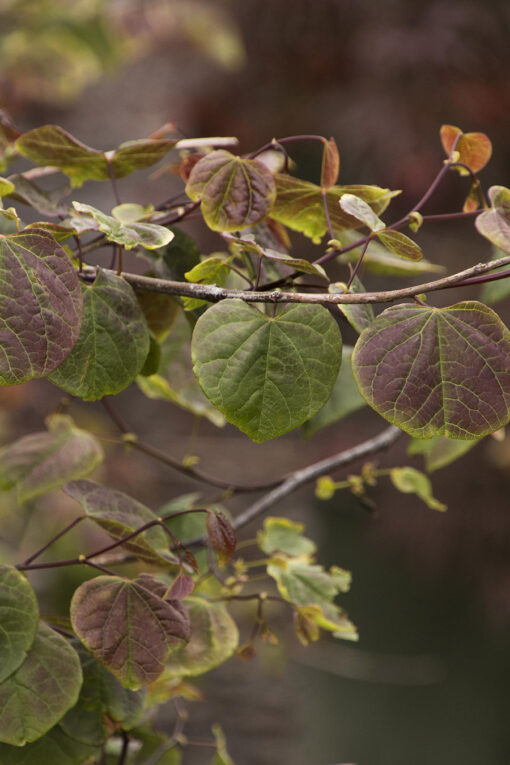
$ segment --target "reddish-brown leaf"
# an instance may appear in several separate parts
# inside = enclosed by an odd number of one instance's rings
[[[324,140],[324,145],[322,161],[321,178],[321,187],[328,189],[334,186],[338,180],[340,165],[340,158],[337,146],[333,137],[328,141]]]
[[[209,539],[219,558],[224,562],[228,562],[234,553],[236,545],[236,537],[234,529],[224,514],[220,513],[209,512],[207,516],[206,526]]]

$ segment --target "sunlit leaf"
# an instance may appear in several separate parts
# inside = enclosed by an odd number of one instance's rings
[[[121,223],[127,224],[134,223],[143,219],[155,211],[154,210],[153,206],[149,205],[145,207],[139,204],[133,203],[123,203],[112,208],[112,216]]]
[[[167,662],[162,678],[183,677],[201,675],[225,662],[237,649],[239,638],[237,626],[223,603],[215,602],[196,596],[186,598],[185,603],[189,612],[191,627],[191,637],[188,643],[172,652]]]
[[[510,334],[497,315],[483,304],[473,301],[467,301],[442,309],[401,304],[385,310],[359,338],[353,354],[353,371],[361,392],[369,404],[384,417],[415,437],[422,438],[443,435],[453,438],[472,439],[494,432],[508,422],[510,415]]]
[[[93,285],[82,285],[84,310],[83,325],[79,339],[70,355],[50,376],[51,381],[66,391],[85,400],[93,400],[118,393],[129,385],[141,370],[149,352],[150,340],[148,328],[140,306],[130,285],[120,277],[99,270]]]
[[[255,159],[251,160],[236,156],[224,150],[217,150],[203,157],[193,168],[186,187],[186,192],[190,198],[196,201],[201,200],[201,210],[207,224],[211,229],[221,231],[235,231],[254,224],[261,220],[269,213],[275,197],[275,184],[273,176],[264,164]]]
[[[361,198],[349,193],[345,193],[339,198],[339,203],[343,211],[355,218],[361,223],[368,227],[372,232],[380,231],[385,228],[384,222],[377,216],[369,205]]]
[[[4,490],[16,486],[19,502],[31,500],[73,479],[80,478],[92,472],[103,460],[103,451],[99,443],[93,435],[76,427],[69,416],[55,414],[47,419],[48,432],[34,433],[24,437],[0,450],[0,488]]]
[[[14,190],[14,185],[10,179],[0,177],[0,198],[5,197],[3,196],[11,195]]]
[[[81,325],[83,305],[80,283],[70,260],[65,252],[48,233],[35,229],[27,233],[14,234],[0,239],[0,318],[2,325],[0,368],[0,384],[6,385],[22,383],[32,378],[47,376],[65,359],[78,339]]]
[[[142,574],[132,581],[114,576],[100,576],[84,583],[75,591],[71,604],[71,618],[75,631],[89,651],[118,678],[124,687],[135,690],[153,681],[162,673],[171,650],[183,642],[187,642],[190,636],[189,619],[179,601],[165,601],[164,596],[167,589],[164,583],[147,574]]]
[[[467,440],[450,439],[444,436],[437,436],[430,439],[411,439],[408,446],[408,454],[413,455],[422,454],[425,460],[425,464],[427,472],[432,472],[448,465],[462,456],[477,444],[476,440],[465,441]]]
[[[156,224],[140,222],[132,223],[124,223],[117,219],[104,213],[92,206],[74,201],[73,206],[79,213],[83,213],[95,223],[90,228],[95,228],[104,233],[107,239],[123,246],[128,250],[139,245],[147,249],[156,249],[166,245],[173,239],[173,234],[168,228]]]
[[[225,418],[208,400],[202,391],[192,370],[190,355],[190,349],[191,329],[184,315],[180,312],[171,331],[161,345],[161,359],[158,373],[148,377],[137,377],[137,384],[147,397],[153,399],[165,400],[191,412],[195,415],[205,417],[218,427],[222,427],[225,423]]]
[[[456,150],[459,154],[459,161],[466,165],[475,173],[481,170],[488,162],[492,154],[492,145],[490,139],[483,133],[464,133],[457,127],[450,125],[442,125],[440,132],[441,141],[446,154],[450,154],[456,138],[460,133],[460,137],[456,145]],[[467,174],[466,169],[461,174]]]
[[[323,236],[328,229],[320,186],[285,174],[275,175],[277,194],[276,199],[271,211],[271,217],[292,229],[301,232],[315,240]],[[360,227],[360,221],[343,211],[338,203],[345,193],[354,195],[367,203],[377,216],[385,210],[395,193],[377,186],[353,186],[334,186],[326,191],[326,199],[330,220],[335,231]]]
[[[0,671],[0,683],[15,671],[25,659],[35,637],[39,621],[39,614],[36,596],[33,589],[23,574],[19,572],[12,566],[0,565],[0,654],[1,658]]]
[[[204,392],[214,405],[224,413],[228,421],[237,426],[256,442],[266,441],[288,432],[313,416],[328,399],[334,384],[341,361],[342,340],[336,324],[327,310],[317,305],[296,305],[272,319],[240,300],[226,300],[208,309],[198,320],[193,334],[192,355],[195,373]]]
[[[82,674],[78,655],[66,640],[45,625],[41,623],[26,658],[19,668],[0,684],[0,741],[16,746],[22,746],[27,742],[35,741],[52,728],[77,701],[82,681]]]
[[[308,438],[315,434],[318,430],[339,421],[348,415],[358,410],[367,404],[359,392],[352,373],[351,359],[353,348],[349,346],[344,346],[341,367],[335,383],[328,400],[322,408],[309,420],[303,424],[303,433]]]
[[[187,281],[195,283],[206,284],[214,284],[218,286],[223,286],[230,272],[229,264],[232,258],[228,258],[216,256],[211,256],[206,258],[184,274]],[[195,309],[207,303],[207,301],[193,298],[183,297],[181,299],[185,310],[190,311]]]
[[[332,137],[329,141],[324,141],[321,174],[321,187],[328,189],[335,185],[338,178],[340,167],[340,158],[337,146],[335,141]]]
[[[432,486],[428,477],[419,471],[411,467],[404,467],[402,468],[393,468],[390,473],[391,480],[396,489],[404,493],[414,493],[421,499],[422,499],[429,508],[440,511],[445,511],[447,506],[435,499],[432,493]]]
[[[87,516],[91,518],[115,540],[119,540],[146,524],[157,520],[157,516],[148,508],[124,493],[108,488],[89,480],[81,480],[68,483],[64,488],[65,493],[81,504]],[[137,558],[156,565],[172,565],[178,562],[175,556],[168,551],[170,540],[165,531],[159,525],[155,525],[124,543],[123,548],[133,553]]]
[[[419,246],[402,232],[390,230],[381,231],[377,234],[378,238],[388,250],[399,257],[405,258],[414,261],[420,261],[423,257],[423,252]]]
[[[304,524],[294,522],[286,518],[280,517],[269,517],[264,520],[263,529],[258,531],[257,536],[257,544],[266,554],[270,555],[276,552],[282,552],[289,556],[302,556],[313,555],[316,550],[316,546],[313,541],[303,536]]]

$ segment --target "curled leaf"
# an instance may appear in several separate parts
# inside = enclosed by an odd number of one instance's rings
[[[207,515],[206,524],[207,533],[211,544],[217,553],[222,562],[228,562],[234,553],[236,546],[236,534],[231,524],[223,513],[210,511]]]

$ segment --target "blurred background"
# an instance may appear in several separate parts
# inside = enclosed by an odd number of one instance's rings
[[[311,133],[335,137],[341,153],[341,183],[372,183],[403,190],[385,217],[391,221],[409,210],[437,173],[443,159],[438,130],[444,122],[490,135],[494,158],[482,174],[483,185],[510,185],[510,7],[507,0],[430,0],[426,2],[359,0],[0,0],[0,107],[9,111],[20,130],[55,122],[94,148],[111,149],[121,141],[147,136],[165,122],[175,121],[186,136],[237,135],[241,152],[251,152],[274,136]],[[319,541],[319,562],[340,565],[353,571],[352,592],[342,601],[361,634],[357,646],[326,640],[301,650],[286,623],[275,614],[275,627],[286,648],[268,647],[249,663],[234,659],[200,683],[209,703],[194,703],[189,732],[204,737],[212,721],[222,723],[236,765],[452,765],[507,765],[510,761],[509,694],[510,664],[510,440],[487,439],[451,467],[433,474],[434,493],[450,509],[442,515],[381,482],[371,495],[377,510],[368,513],[352,495],[338,493],[330,502],[319,502],[309,487],[272,511],[306,522],[309,535]],[[258,447],[230,426],[220,430],[205,421],[198,428],[192,416],[169,404],[149,401],[135,388],[119,396],[119,408],[135,431],[175,456],[195,455],[206,472],[244,480],[277,476],[346,447],[382,430],[380,418],[364,409],[306,441],[299,432]],[[128,492],[153,508],[182,493],[204,489],[141,456],[111,448],[100,481]],[[43,427],[44,417],[58,405],[62,393],[43,380],[0,392],[0,434],[3,443]],[[466,223],[432,224],[416,237],[430,260],[455,271],[491,257],[487,243]],[[9,496],[2,496],[2,546],[33,549],[39,539],[42,517],[57,530],[69,513],[69,501],[56,493],[37,504],[37,513],[22,517]],[[180,181],[169,172],[153,180],[138,172],[120,183],[123,200],[154,203],[181,190]],[[426,207],[428,213],[459,210],[469,187],[453,172]],[[314,146],[298,144],[292,152],[300,177],[318,180],[321,158]],[[78,422],[106,435],[111,429],[99,405],[75,405],[71,411]],[[89,184],[78,197],[106,210],[114,204],[109,189]],[[380,459],[380,465],[423,464],[406,456],[406,438]],[[199,225],[185,224],[206,253],[218,246],[216,238]],[[47,610],[55,612],[50,573],[37,582]],[[189,748],[185,765],[207,763],[207,753]],[[74,570],[62,587],[62,605],[80,578]],[[366,274],[365,287],[384,288],[395,282]],[[451,303],[460,295],[438,293],[431,304]],[[311,246],[295,239],[296,254],[310,256]],[[497,309],[508,323],[510,311],[503,301]],[[250,631],[252,614],[239,612]],[[245,499],[231,503],[233,512],[247,504]]]

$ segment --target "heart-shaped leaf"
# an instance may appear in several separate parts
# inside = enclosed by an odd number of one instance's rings
[[[271,211],[271,217],[292,229],[298,231],[315,240],[323,236],[328,229],[321,187],[286,174],[275,175],[277,196]],[[330,220],[335,232],[345,229],[358,228],[361,224],[357,218],[343,210],[338,202],[346,194],[354,195],[366,203],[376,215],[380,215],[387,207],[392,197],[399,193],[375,186],[352,185],[354,186],[333,186],[326,191],[326,201]]]
[[[254,441],[261,442],[274,438],[293,429],[314,415],[328,399],[336,379],[341,360],[342,342],[338,327],[328,311],[319,305],[296,305],[273,319],[237,299],[223,301],[207,310],[197,322],[192,338],[192,356],[195,373],[205,394],[225,415],[228,421],[236,425]]]
[[[6,490],[17,484],[18,501],[23,502],[31,500],[73,479],[80,478],[92,472],[103,460],[103,451],[98,441],[89,433],[76,427],[69,416],[55,414],[47,419],[48,432],[34,433],[24,437],[0,450],[0,488]]]
[[[225,150],[217,150],[203,157],[192,169],[185,191],[191,199],[196,201],[201,200],[201,210],[207,224],[211,229],[219,231],[236,231],[252,225],[263,219],[269,212],[275,197],[275,186],[274,177],[263,163],[255,159],[251,160],[236,156]]]
[[[359,338],[353,354],[353,371],[361,392],[369,404],[384,417],[415,437],[428,438],[437,435],[463,439],[473,439],[493,432],[506,424],[510,417],[510,333],[497,315],[489,308],[475,301],[467,301],[442,309],[404,304],[386,309]]]
[[[75,591],[71,604],[71,618],[74,630],[91,653],[115,675],[125,687],[135,690],[153,681],[163,672],[169,653],[178,645],[188,641],[190,636],[189,618],[179,601],[167,601],[163,598],[168,588],[164,583],[147,574],[142,574],[132,581],[113,576],[100,576],[84,583]]]
[[[114,539],[119,540],[146,524],[157,521],[157,516],[148,508],[122,492],[108,488],[89,480],[72,481],[65,485],[64,492],[82,505],[88,517],[92,519]],[[168,552],[169,538],[164,530],[159,525],[155,525],[129,540],[122,546],[134,554],[140,559],[153,564],[168,566],[179,563],[178,559]]]
[[[483,133],[463,133],[460,128],[450,125],[442,125],[440,132],[441,141],[446,154],[449,155],[454,144],[456,138],[460,135],[456,145],[456,150],[459,154],[459,161],[466,165],[475,173],[482,169],[488,162],[492,154],[492,145],[490,139]],[[465,169],[462,174],[468,174]]]
[[[25,659],[35,637],[39,621],[39,615],[37,601],[34,591],[24,576],[13,567],[5,565],[0,565],[0,654],[1,658],[0,669],[0,683],[15,671]]]
[[[60,720],[63,716],[77,701],[82,681],[82,674],[78,655],[66,640],[41,622],[34,640],[25,660],[16,671],[0,684],[0,741],[16,746],[22,746],[41,737]]]
[[[191,639],[185,646],[177,648],[169,657],[162,679],[166,677],[170,678],[192,676],[204,674],[227,660],[237,648],[239,637],[237,626],[223,603],[215,602],[199,597],[187,597],[185,603],[189,611],[191,627]]]
[[[79,339],[70,355],[50,376],[50,380],[64,390],[85,400],[95,400],[106,395],[114,395],[127,387],[135,378],[143,367],[149,351],[150,339],[148,328],[140,306],[130,285],[120,277],[99,270],[93,285],[82,285],[84,310],[83,326]]]
[[[443,512],[447,510],[447,506],[436,499],[433,495],[432,490],[432,486],[428,477],[421,472],[411,467],[397,468],[390,470],[390,477],[395,488],[403,493],[414,493],[431,509]]]
[[[21,383],[33,378],[47,376],[68,356],[78,338],[81,326],[83,305],[81,289],[77,275],[68,256],[52,236],[41,230],[33,230],[0,238],[0,320],[2,324],[0,347],[3,351],[0,357],[0,384],[8,385]]]
[[[314,554],[316,550],[316,546],[313,541],[303,536],[304,524],[294,522],[284,517],[269,517],[264,520],[263,529],[257,532],[257,544],[266,554],[270,555],[279,552],[291,557],[298,556],[310,556]]]

